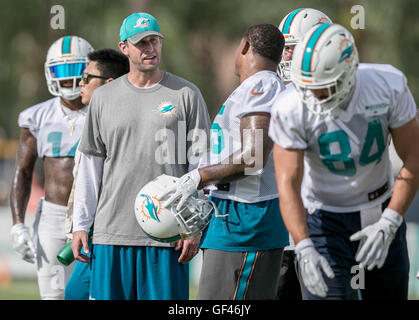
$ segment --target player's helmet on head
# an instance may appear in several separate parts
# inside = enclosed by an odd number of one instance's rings
[[[154,240],[162,242],[171,242],[192,237],[204,229],[209,223],[213,210],[216,209],[215,205],[210,201],[192,196],[188,199],[184,206],[178,212],[176,208],[178,201],[163,209],[162,205],[169,197],[171,193],[167,192],[177,183],[178,178],[163,174],[145,185],[138,194],[135,201],[135,216],[141,228],[145,234]]]
[[[84,39],[76,36],[64,36],[53,43],[50,47],[47,54],[45,65],[45,73],[48,89],[52,95],[61,97],[68,100],[74,100],[80,96],[80,88],[78,84],[82,76],[84,70],[88,63],[87,54],[93,50],[92,46]],[[72,81],[72,86],[64,87],[60,82],[65,80],[68,81]]]
[[[315,25],[326,23],[332,23],[331,19],[324,13],[318,10],[310,8],[301,8],[293,11],[286,15],[280,23],[279,28],[283,35],[285,40],[285,44],[284,48],[287,46],[295,45],[300,42],[301,42],[305,34]],[[286,62],[283,57],[276,71],[283,81],[290,81],[290,67],[293,59],[287,61]]]
[[[347,102],[355,85],[356,75],[356,71],[359,63],[358,52],[353,37],[349,31],[342,26],[337,24],[322,24],[312,28],[305,36],[303,40],[295,47],[291,69],[291,80],[295,85],[305,106],[312,112],[319,115],[325,115],[330,113],[339,106]],[[312,91],[319,89],[327,89],[328,93],[327,97],[319,100]]]

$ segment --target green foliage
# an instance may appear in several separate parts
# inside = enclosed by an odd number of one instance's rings
[[[365,30],[351,30],[356,39],[361,61],[392,64],[404,72],[409,80],[409,86],[417,101],[419,94],[419,63],[414,63],[419,47],[418,1],[414,0],[393,1],[389,0],[339,0],[334,1],[322,0],[305,1],[301,0],[278,1],[272,0],[161,0],[92,0],[88,1],[76,0],[17,0],[2,3],[0,10],[2,25],[0,32],[0,97],[0,127],[8,138],[17,138],[18,132],[16,121],[19,112],[27,107],[51,97],[46,87],[43,66],[48,48],[53,41],[64,35],[79,35],[87,40],[96,48],[110,47],[117,48],[120,24],[125,17],[134,11],[147,11],[157,17],[164,37],[162,68],[190,80],[199,87],[207,103],[211,116],[215,116],[221,105],[237,84],[234,75],[234,48],[247,28],[252,24],[267,23],[278,25],[287,12],[300,7],[311,7],[324,11],[332,20],[349,28],[353,15],[349,9],[357,3],[365,7]],[[54,16],[50,11],[52,6],[59,4],[65,8],[65,30],[55,30],[51,29],[50,20]]]

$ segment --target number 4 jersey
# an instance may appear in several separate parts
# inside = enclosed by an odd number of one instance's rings
[[[37,140],[37,152],[39,158],[48,157],[74,157],[83,128],[85,118],[87,111],[87,107],[82,108],[80,111],[72,111],[62,105],[59,96],[33,106],[26,109],[19,114],[18,121],[19,127],[29,129],[31,133]]]
[[[269,133],[274,142],[285,149],[304,149],[304,176],[301,194],[305,208],[317,208],[337,212],[351,212],[372,207],[388,198],[391,194],[394,181],[389,156],[390,129],[399,128],[411,120],[416,116],[416,105],[407,85],[407,81],[403,73],[390,65],[370,64],[360,64],[357,72],[355,89],[348,107],[340,112],[338,117],[315,115],[304,107],[294,86],[289,84],[286,91],[280,95],[273,108]]]

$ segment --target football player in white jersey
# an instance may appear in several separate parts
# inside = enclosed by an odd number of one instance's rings
[[[166,206],[180,198],[177,209],[181,208],[185,200],[196,191],[211,184],[216,184],[217,190],[211,190],[210,198],[217,206],[219,212],[213,215],[208,227],[202,238],[203,260],[197,299],[231,299],[235,300],[252,299],[275,299],[278,289],[278,282],[283,248],[288,244],[288,234],[283,223],[279,210],[277,189],[275,180],[272,153],[272,142],[268,136],[268,130],[271,106],[285,87],[275,72],[284,46],[284,38],[277,27],[267,24],[250,26],[242,38],[236,53],[235,65],[240,84],[228,98],[221,108],[211,127],[211,145],[209,159],[203,159],[199,169],[194,170],[180,178],[171,197],[162,206]]]
[[[93,50],[92,46],[85,40],[76,36],[64,36],[53,43],[48,51],[45,64],[45,74],[49,92],[56,97],[26,109],[19,114],[20,137],[16,161],[16,167],[12,184],[10,197],[13,225],[11,231],[13,246],[23,259],[31,263],[36,263],[39,288],[41,299],[64,299],[64,289],[74,264],[64,267],[56,258],[58,252],[65,244],[66,240],[64,226],[66,207],[73,180],[72,171],[74,163],[74,157],[81,134],[87,109],[82,103],[80,95],[80,88],[78,84],[88,63],[87,54]],[[37,156],[43,160],[45,177],[45,196],[39,200],[34,226],[33,239],[29,233],[29,229],[24,223],[26,208],[30,196],[32,176]]]
[[[287,86],[292,85],[290,78],[290,70],[294,48],[297,43],[301,42],[305,34],[315,25],[325,23],[332,23],[331,19],[325,14],[318,10],[310,8],[300,8],[292,11],[283,18],[279,25],[279,29],[283,34],[285,40],[285,44],[281,62],[278,64],[277,73]],[[297,275],[297,267],[295,256],[293,239],[290,234],[290,243],[284,250],[283,258],[281,268],[281,275],[278,296],[280,300],[299,300],[302,298],[301,285]]]
[[[298,260],[300,273],[309,299],[349,299],[351,294],[351,268],[356,265],[364,269],[365,288],[360,288],[362,299],[407,299],[409,262],[406,241],[406,224],[403,217],[418,189],[419,161],[419,150],[412,142],[419,140],[419,127],[416,117],[416,105],[407,85],[407,81],[402,72],[390,65],[374,64],[359,64],[357,51],[352,35],[342,26],[335,24],[322,24],[312,28],[295,48],[291,68],[291,79],[295,86],[289,86],[273,106],[269,134],[274,142],[274,154],[277,182],[281,198],[280,205],[284,221],[296,244],[295,250]],[[392,174],[388,149],[390,136],[403,163],[395,183]]]

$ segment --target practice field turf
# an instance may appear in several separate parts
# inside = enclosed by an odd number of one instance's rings
[[[39,300],[40,298],[38,286],[36,279],[28,279],[22,278],[24,279],[15,279],[9,284],[4,284],[0,285],[0,300]]]
[[[0,300],[40,300],[40,297],[38,289],[37,280],[35,279],[27,279],[23,278],[21,279],[15,279],[9,284],[0,284]],[[190,287],[190,299],[194,301],[197,293],[197,289],[195,285]]]

